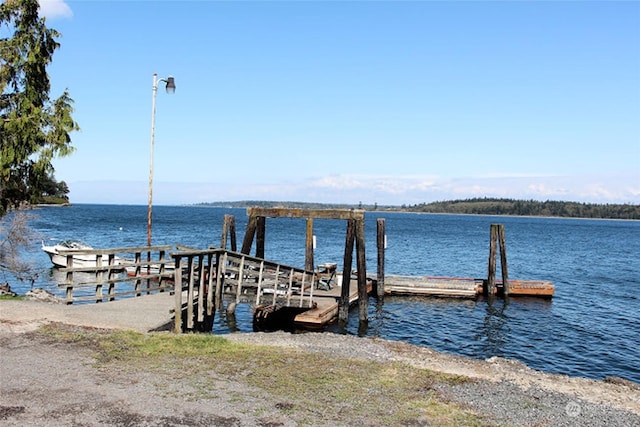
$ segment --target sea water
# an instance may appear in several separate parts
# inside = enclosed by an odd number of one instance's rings
[[[617,376],[640,383],[640,221],[634,221],[366,212],[365,219],[367,270],[373,274],[376,268],[376,220],[384,217],[387,239],[385,263],[386,274],[427,275],[482,278],[487,276],[490,223],[505,225],[509,277],[515,279],[548,280],[555,284],[555,296],[550,300],[529,297],[485,300],[418,297],[386,297],[381,304],[372,298],[369,302],[369,321],[364,329],[359,325],[357,308],[352,312],[346,330],[330,326],[330,331],[399,340],[445,352],[481,359],[497,356],[515,359],[543,371],[594,378]],[[33,211],[36,216],[30,223],[45,243],[71,238],[82,240],[96,248],[145,246],[147,239],[147,206],[81,205],[66,207],[46,207]],[[153,206],[152,244],[180,244],[200,248],[220,245],[224,214],[235,215],[238,242],[241,246],[247,219],[245,209],[186,206]],[[305,219],[266,218],[265,258],[299,268],[305,264]],[[346,229],[346,221],[315,219],[315,263],[334,262],[342,269]],[[47,256],[39,249],[39,239],[27,256],[39,274],[34,285],[62,295],[55,282],[56,275]],[[224,318],[216,319],[214,334],[251,330],[251,307],[242,303],[237,310],[237,323],[231,324]],[[25,293],[32,285],[4,277],[18,293]]]

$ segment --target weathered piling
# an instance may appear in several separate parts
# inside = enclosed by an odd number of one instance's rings
[[[350,218],[347,222],[344,257],[343,264],[343,273],[341,295],[339,302],[339,323],[346,323],[348,316],[349,304],[350,306],[349,297],[350,281],[352,269],[354,244],[355,240],[355,220]]]
[[[256,257],[261,258],[265,258],[265,249],[266,227],[266,218],[263,216],[258,216],[257,220],[256,239]]]
[[[506,240],[505,236],[504,225],[500,224],[491,224],[490,229],[490,242],[488,266],[487,291],[487,295],[494,295],[496,291],[496,267],[497,247],[499,244],[502,279],[503,290],[505,295],[509,293],[507,260],[506,247]]]
[[[377,218],[377,237],[376,241],[377,245],[377,284],[376,289],[378,298],[381,299],[384,297],[385,289],[384,291],[385,259],[385,240],[386,236],[385,227],[385,218]]]
[[[356,220],[356,242],[357,264],[358,295],[359,297],[358,301],[359,311],[359,320],[361,324],[368,322],[368,292],[366,280],[366,261],[365,246],[364,223],[364,219],[360,220]]]
[[[226,250],[227,246],[227,237],[230,236],[231,251],[237,251],[236,233],[235,220],[235,216],[230,214],[225,214],[223,221],[222,238],[220,247]]]
[[[314,270],[314,258],[313,235],[313,218],[306,218],[306,230],[305,253],[305,269],[309,271]]]
[[[258,218],[256,215],[250,215],[248,220],[241,250],[241,253],[249,255],[251,248],[254,239],[257,226]]]
[[[507,257],[506,242],[505,229],[504,225],[499,225],[498,230],[498,234],[500,250],[501,260],[501,267],[503,287],[503,291],[505,296],[509,295],[510,291],[510,288],[508,276],[508,270]]]

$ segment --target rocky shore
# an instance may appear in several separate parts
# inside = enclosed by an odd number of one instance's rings
[[[0,423],[7,426],[40,425],[190,425],[255,426],[336,425],[335,418],[324,418],[321,413],[313,419],[299,417],[295,410],[278,403],[268,406],[269,399],[256,399],[256,394],[268,396],[267,390],[257,390],[240,382],[217,378],[215,386],[220,398],[187,399],[180,393],[166,392],[167,384],[175,382],[175,373],[161,371],[152,375],[135,370],[112,372],[95,364],[91,348],[72,346],[44,338],[38,329],[44,324],[74,324],[74,319],[57,304],[49,304],[45,317],[37,313],[44,303],[0,301]],[[276,332],[272,333],[241,333],[223,336],[230,341],[270,346],[323,355],[330,360],[344,359],[382,363],[400,363],[413,367],[466,377],[472,380],[453,384],[440,382],[430,391],[479,415],[483,421],[480,425],[519,426],[640,426],[640,385],[618,378],[608,378],[602,381],[542,373],[515,361],[498,358],[483,361],[445,354],[399,342],[326,333],[293,334]],[[353,419],[346,413],[339,418],[344,425],[362,424],[371,426],[384,425],[375,419]],[[412,425],[435,425],[431,419],[414,419]],[[78,324],[86,328],[87,317]],[[328,406],[327,411],[339,410]]]

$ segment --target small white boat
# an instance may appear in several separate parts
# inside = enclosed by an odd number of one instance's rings
[[[75,240],[64,240],[54,245],[46,246],[43,241],[42,246],[42,250],[49,255],[51,261],[55,267],[67,267],[67,260],[68,252],[75,251],[92,250],[92,247],[82,242]],[[94,254],[72,254],[73,258],[73,267],[96,267],[98,256]],[[107,266],[109,261],[107,257],[103,256],[102,259],[102,267]],[[122,261],[117,256],[113,262],[117,265]]]

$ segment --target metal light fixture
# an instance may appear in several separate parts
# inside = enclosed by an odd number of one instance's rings
[[[173,76],[169,76],[166,80],[160,80],[162,81],[166,81],[166,92],[171,94],[175,93],[175,89],[176,89],[174,78]]]
[[[158,83],[163,82],[166,84],[166,89],[167,93],[174,93],[176,87],[174,77],[170,76],[165,79],[158,79],[156,72],[153,75],[152,100],[151,133],[150,144],[149,180],[148,197],[148,219],[147,223],[148,227],[147,234],[147,245],[151,246],[152,215],[152,198],[153,176],[153,160],[154,144],[155,122],[156,98]]]

